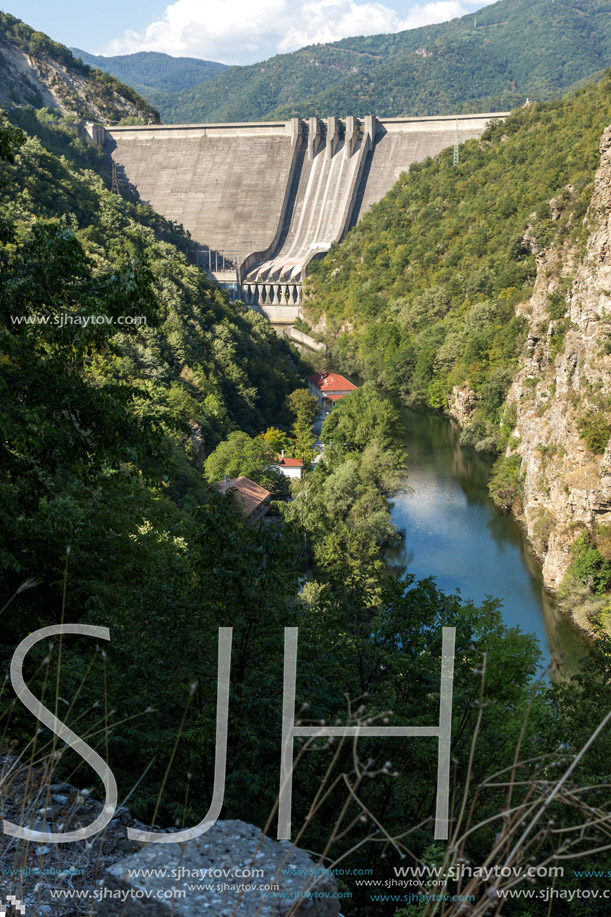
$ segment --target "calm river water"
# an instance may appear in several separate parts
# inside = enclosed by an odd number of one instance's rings
[[[560,666],[562,676],[575,671],[585,648],[585,640],[557,609],[554,600],[544,591],[540,567],[521,529],[511,516],[497,511],[487,493],[491,461],[473,450],[460,447],[458,425],[438,415],[403,409],[408,467],[405,489],[394,496],[392,513],[395,524],[406,535],[400,559],[417,578],[433,576],[441,588],[448,592],[459,590],[463,598],[478,601],[489,595],[502,600],[504,622],[535,634],[539,640],[546,665],[551,661]]]

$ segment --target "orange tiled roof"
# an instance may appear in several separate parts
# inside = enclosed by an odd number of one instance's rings
[[[234,479],[218,482],[216,486],[221,493],[225,494],[231,490],[245,515],[249,516],[259,508],[272,495],[266,489],[244,476]]]
[[[278,465],[283,465],[287,467],[303,467],[303,461],[296,458],[284,457],[278,454],[277,461]]]
[[[332,373],[320,373],[308,376],[308,380],[310,381],[325,394],[335,392],[355,390],[358,387],[341,375]]]

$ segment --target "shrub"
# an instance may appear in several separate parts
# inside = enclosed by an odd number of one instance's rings
[[[611,432],[611,423],[606,415],[600,411],[591,411],[579,421],[579,425],[581,437],[591,451],[596,454],[604,454]]]
[[[585,586],[595,595],[604,595],[611,587],[611,561],[604,557],[592,540],[592,536],[588,533],[583,533],[574,542],[571,549],[573,560],[569,568],[568,573],[576,578],[581,584]]]
[[[507,511],[511,509],[515,501],[522,493],[523,480],[521,474],[521,457],[517,455],[502,456],[494,463],[491,479],[489,483],[489,492],[496,506]]]
[[[548,295],[547,302],[548,313],[551,320],[560,320],[565,316],[567,307],[566,296],[562,291],[557,290]]]

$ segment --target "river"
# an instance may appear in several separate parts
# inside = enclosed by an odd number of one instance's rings
[[[535,634],[539,641],[546,666],[551,664],[552,677],[566,677],[575,672],[586,647],[584,638],[558,609],[554,600],[544,589],[540,565],[529,546],[522,529],[510,515],[497,510],[488,495],[487,486],[491,465],[489,458],[459,444],[459,426],[446,418],[435,414],[402,409],[407,457],[407,476],[404,489],[395,494],[392,503],[393,522],[405,535],[400,560],[418,578],[433,576],[441,588],[448,592],[459,590],[463,598],[478,601],[489,595],[501,600],[504,623]]]

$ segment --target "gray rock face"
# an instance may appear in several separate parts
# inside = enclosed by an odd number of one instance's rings
[[[471,419],[477,407],[477,394],[466,385],[462,386],[454,386],[449,406],[449,414],[453,418],[463,427],[467,425]]]
[[[238,820],[218,821],[210,831],[185,844],[147,844],[136,854],[111,866],[106,873],[103,887],[99,889],[99,905],[96,913],[102,917],[201,917],[283,917],[289,913],[306,917],[338,917],[339,913],[336,882],[332,875],[316,865],[309,855],[287,842],[276,842],[262,835],[259,829]]]
[[[507,452],[521,455],[524,490],[522,505],[513,506],[543,564],[544,583],[552,590],[559,588],[571,560],[571,546],[579,533],[611,522],[611,441],[603,456],[590,452],[580,434],[579,420],[590,410],[602,410],[611,394],[611,353],[607,345],[611,335],[611,128],[606,128],[600,143],[600,161],[586,222],[590,232],[584,257],[569,247],[537,251],[537,278],[531,299],[517,310],[528,319],[528,341],[520,368],[509,391],[507,403],[515,408],[516,424]],[[559,350],[553,345],[560,323],[550,320],[548,308],[549,296],[560,290],[566,297],[565,341]],[[580,620],[580,624],[587,627],[587,620]]]

